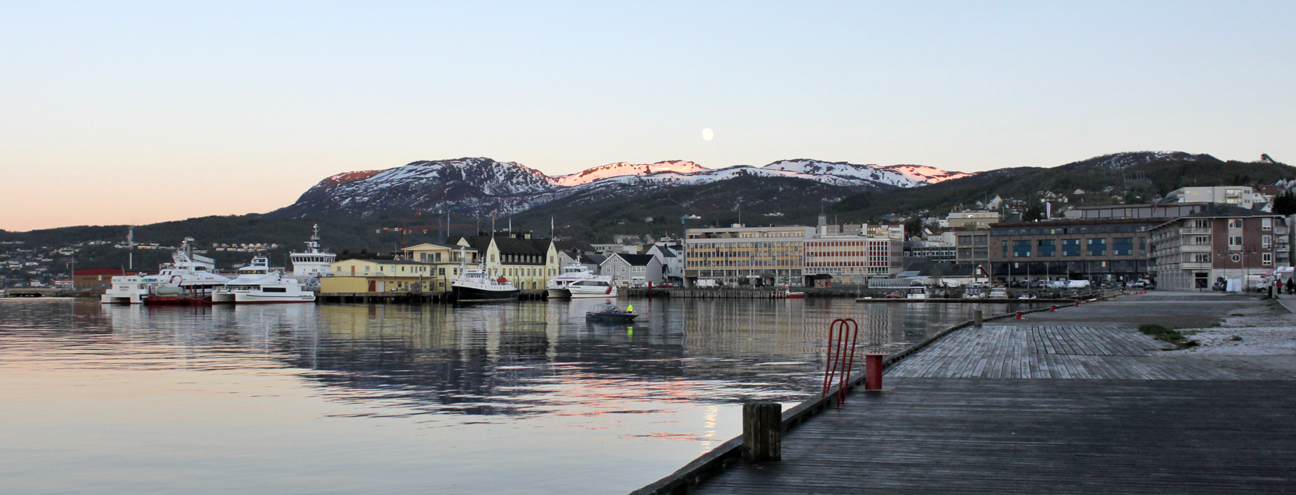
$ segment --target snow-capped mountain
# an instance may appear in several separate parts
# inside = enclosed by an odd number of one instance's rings
[[[485,209],[502,213],[516,213],[569,196],[583,203],[614,197],[628,197],[669,188],[712,183],[742,177],[790,178],[808,180],[861,191],[916,187],[969,175],[916,165],[900,165],[889,167],[803,159],[778,161],[762,167],[743,165],[711,170],[689,161],[666,161],[649,164],[616,163],[592,168],[578,173],[553,177],[514,162],[498,162],[489,158],[462,158],[453,160],[419,161],[386,170],[343,173],[328,177],[302,195],[294,204],[269,214],[286,217],[363,217],[398,209],[439,210]]]

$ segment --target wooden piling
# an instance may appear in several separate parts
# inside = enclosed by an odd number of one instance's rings
[[[751,462],[779,461],[781,457],[782,407],[780,403],[768,402],[752,402],[743,404],[743,431],[744,459]]]
[[[983,310],[979,309],[974,310],[974,326],[978,327],[982,327],[983,321]]]

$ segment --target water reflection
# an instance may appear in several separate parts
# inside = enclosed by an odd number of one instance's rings
[[[0,470],[0,479],[21,479],[30,492],[60,491],[58,482],[97,487],[103,494],[152,491],[263,491],[265,486],[248,486],[259,476],[277,480],[276,492],[336,491],[336,479],[303,475],[325,459],[348,480],[365,480],[353,492],[411,491],[472,492],[470,480],[492,480],[494,492],[626,492],[666,474],[739,431],[737,404],[750,399],[797,402],[818,392],[828,325],[835,318],[850,317],[860,322],[862,351],[891,353],[968,317],[977,306],[992,314],[1010,310],[1007,305],[921,304],[858,304],[848,300],[634,300],[640,318],[632,324],[589,323],[583,314],[605,300],[554,301],[464,306],[344,305],[271,305],[164,308],[101,305],[87,300],[0,301],[0,374],[25,379],[0,382],[0,392],[9,399],[0,414],[11,428],[0,455],[28,460]],[[148,474],[157,484],[93,485],[118,475],[110,469],[81,469],[77,478],[35,477],[60,471],[81,456],[115,459],[121,466],[152,466],[194,457],[220,459],[210,471],[191,475],[208,483],[199,487],[178,484],[165,473]],[[396,454],[383,460],[358,462],[344,453],[378,447]],[[95,416],[82,411],[89,390],[121,399],[97,403]],[[551,490],[538,490],[533,480],[514,476],[527,469],[555,480]],[[241,479],[228,476],[232,459],[250,458]],[[69,421],[92,431],[58,442]],[[297,445],[320,444],[315,458],[297,459]],[[23,457],[33,449],[59,451],[58,458]],[[116,434],[111,445],[86,444],[86,438]],[[212,426],[231,417],[244,418],[222,428]],[[401,433],[386,436],[376,433],[377,425]],[[136,417],[160,416],[127,428]],[[427,427],[436,429],[435,439],[424,438]],[[177,444],[152,439],[189,438]],[[256,456],[241,451],[257,444]]]
[[[686,401],[731,403],[751,399],[796,401],[815,391],[830,322],[845,316],[860,322],[862,352],[894,352],[967,317],[974,306],[958,304],[856,304],[848,300],[645,300],[635,304],[642,316],[632,324],[588,323],[583,314],[604,300],[559,301],[465,306],[345,305],[263,305],[202,308],[161,308],[73,305],[71,323],[48,327],[87,332],[107,324],[121,342],[169,342],[191,359],[210,349],[259,355],[285,366],[310,370],[302,376],[347,393],[333,396],[347,401],[382,399],[381,407],[409,407],[419,414],[526,415],[553,412],[552,405],[572,405],[552,387],[557,384],[587,382],[615,387],[623,382],[686,382],[689,386],[660,388],[653,399],[668,403]],[[986,305],[990,312],[1007,311],[1006,305]]]

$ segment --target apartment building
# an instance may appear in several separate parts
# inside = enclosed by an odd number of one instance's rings
[[[959,230],[953,232],[955,251],[955,261],[959,264],[979,264],[988,265],[989,260],[990,230]]]
[[[1155,275],[1160,289],[1175,290],[1208,289],[1221,279],[1237,279],[1242,289],[1254,284],[1255,279],[1279,266],[1290,265],[1290,227],[1283,216],[1232,205],[1216,205],[1187,216],[1162,223],[1151,229],[1151,272]]]

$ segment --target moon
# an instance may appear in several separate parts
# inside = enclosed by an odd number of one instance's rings
[[[714,131],[709,128],[704,128],[702,131],[702,137],[704,141],[711,141],[714,136]]]

